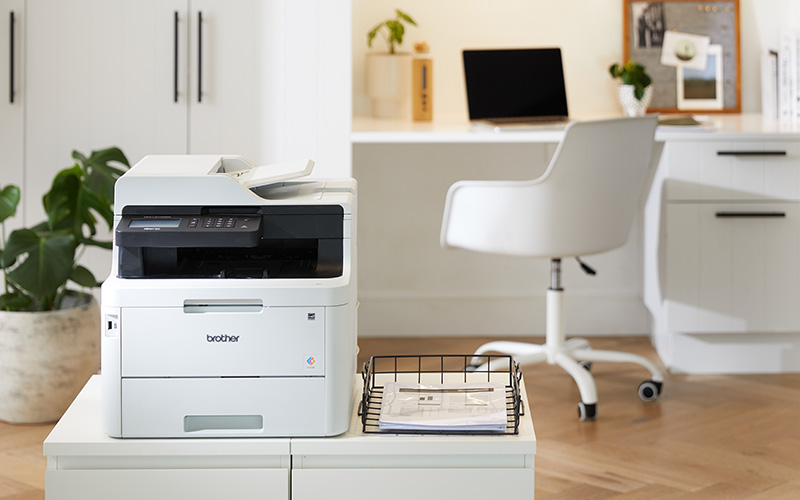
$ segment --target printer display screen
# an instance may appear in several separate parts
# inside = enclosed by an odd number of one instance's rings
[[[134,219],[130,222],[129,227],[134,228],[175,228],[179,227],[181,220],[179,219]]]

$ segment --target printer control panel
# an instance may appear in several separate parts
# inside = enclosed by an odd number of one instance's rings
[[[188,228],[191,229],[197,228],[215,230],[248,230],[256,219],[260,221],[261,217],[239,216],[210,216],[206,217],[192,217],[189,219]]]
[[[123,216],[116,229],[116,234],[119,246],[146,247],[184,247],[189,246],[212,247],[228,247],[235,246],[252,247],[258,244],[261,234],[262,217],[258,215],[228,214],[214,214],[210,215],[191,215],[145,216],[131,215]]]

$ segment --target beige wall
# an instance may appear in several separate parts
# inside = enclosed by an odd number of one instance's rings
[[[394,8],[398,7],[410,14],[420,26],[408,29],[404,50],[411,51],[414,41],[425,40],[430,44],[435,61],[435,111],[438,116],[450,115],[466,117],[466,110],[460,51],[466,48],[518,47],[538,47],[557,46],[562,47],[570,112],[576,116],[618,113],[614,92],[614,83],[607,74],[608,65],[622,59],[622,0],[353,0],[354,114],[369,115],[370,105],[364,90],[364,56],[367,51],[366,34],[376,23],[393,15]],[[777,48],[779,30],[785,27],[800,29],[800,0],[740,0],[740,25],[742,68],[742,109],[746,112],[760,112],[760,55],[763,49]],[[382,40],[377,40],[372,50],[382,50]]]

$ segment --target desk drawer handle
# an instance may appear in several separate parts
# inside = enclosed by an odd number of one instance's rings
[[[784,150],[758,151],[740,151],[734,150],[732,151],[718,151],[717,154],[719,156],[786,156],[787,152]]]
[[[787,213],[783,212],[747,212],[745,211],[741,212],[736,211],[732,212],[716,212],[715,216],[718,218],[785,218]]]

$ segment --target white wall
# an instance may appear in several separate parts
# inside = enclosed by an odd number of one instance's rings
[[[408,51],[412,50],[414,41],[425,40],[430,44],[434,61],[434,116],[452,115],[466,117],[466,106],[461,63],[461,50],[465,48],[530,47],[562,47],[570,113],[577,116],[618,113],[613,82],[606,71],[609,65],[622,59],[623,0],[394,0],[353,0],[353,15],[354,115],[368,115],[371,109],[364,88],[364,56],[367,51],[366,34],[372,26],[393,15],[396,6],[414,18],[419,27],[409,27],[403,47]],[[796,0],[740,0],[740,27],[742,70],[742,111],[747,112],[760,112],[760,79],[759,60],[762,50],[778,48],[778,32],[785,27],[800,29],[800,3]],[[383,50],[382,41],[378,39],[371,50]]]

